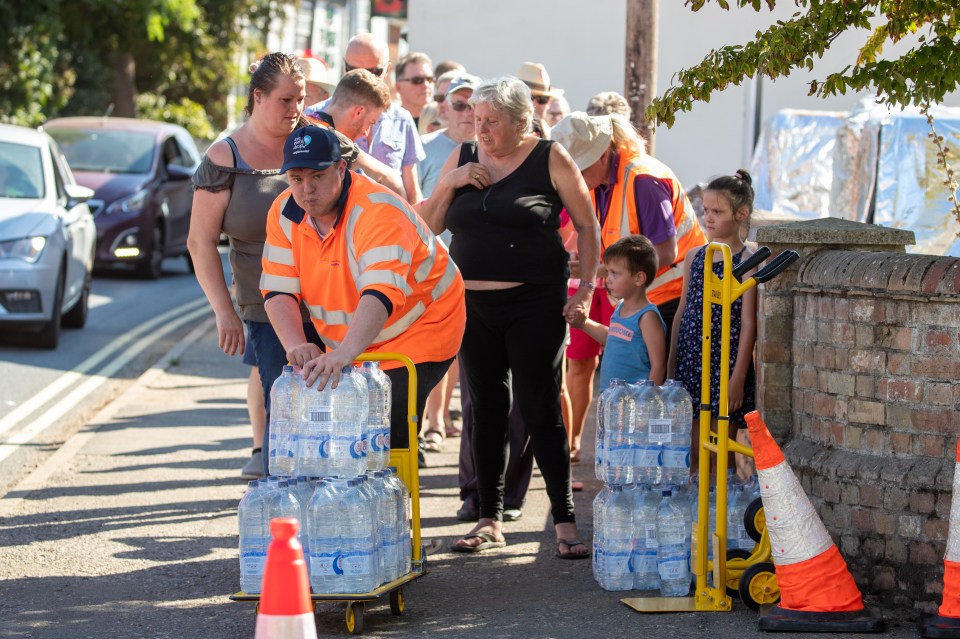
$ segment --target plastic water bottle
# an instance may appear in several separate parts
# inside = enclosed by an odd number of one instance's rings
[[[358,487],[366,502],[366,506],[371,514],[371,529],[373,541],[371,548],[372,556],[372,577],[375,587],[384,582],[383,575],[383,538],[380,526],[381,515],[380,510],[380,501],[374,475],[368,474],[357,477],[359,483]]]
[[[293,488],[290,485],[290,481],[285,479],[277,482],[276,487],[270,494],[270,500],[268,510],[268,521],[277,518],[294,518],[300,521],[301,517],[300,505],[296,497],[295,479]]]
[[[598,451],[602,445],[602,465],[600,469],[601,479],[609,485],[626,485],[634,482],[634,465],[632,444],[636,419],[636,402],[631,388],[624,380],[614,379],[610,383],[609,393],[603,406],[603,434],[598,429]]]
[[[743,512],[738,509],[738,503],[743,491],[744,486],[740,481],[733,470],[731,469],[727,484],[727,511],[726,515],[727,519],[727,550],[739,548],[739,530],[744,530],[743,521]]]
[[[639,485],[633,496],[634,500],[633,510],[634,514],[634,540],[631,564],[633,575],[633,588],[640,590],[655,590],[660,588],[660,579],[658,569],[657,515],[659,502],[657,494],[648,485]]]
[[[298,539],[302,547],[304,558],[309,579],[310,562],[309,543],[309,536],[307,527],[308,515],[308,505],[316,483],[305,477],[299,477],[295,479],[288,480],[299,505],[300,511],[298,518],[301,524],[298,535]]]
[[[655,486],[661,483],[660,470],[660,458],[664,435],[669,433],[670,423],[663,418],[663,402],[657,387],[652,380],[641,380],[634,387],[634,396],[636,404],[636,428],[633,436],[634,461],[636,468],[636,482]]]
[[[376,500],[377,526],[379,536],[378,551],[378,584],[390,581],[396,564],[395,552],[396,548],[396,502],[393,491],[387,484],[385,471],[379,470],[372,473],[370,480]]]
[[[593,502],[593,555],[592,566],[594,579],[602,588],[605,584],[604,567],[604,511],[612,491],[608,485],[605,484],[597,494]]]
[[[270,392],[271,407],[268,445],[269,467],[272,474],[280,476],[294,476],[299,428],[299,404],[300,384],[292,366],[285,365],[281,374],[272,385]]]
[[[402,483],[395,473],[395,468],[389,467],[383,470],[385,483],[390,492],[392,507],[390,513],[393,520],[393,539],[387,539],[386,554],[386,561],[388,565],[388,580],[393,580],[400,577],[404,572],[404,566],[405,554],[403,545],[402,520],[406,510],[403,494]]]
[[[264,494],[261,490],[260,482],[255,480],[248,483],[248,488],[238,507],[240,569],[241,573],[241,591],[252,594],[260,592],[267,550],[270,540],[269,521],[267,517],[267,505],[263,498]]]
[[[295,470],[297,475],[324,477],[331,475],[330,461],[331,441],[333,430],[333,417],[332,398],[329,392],[329,385],[322,390],[307,386],[302,377],[300,381],[301,405],[301,427],[298,442],[298,452]]]
[[[363,444],[367,426],[368,400],[366,383],[351,365],[343,368],[337,388],[333,389],[328,385],[324,390],[330,394],[332,415],[332,437],[330,449],[330,474],[339,477],[355,477],[365,472],[367,466]]]
[[[738,548],[750,551],[754,549],[756,542],[750,537],[744,524],[744,519],[747,509],[753,501],[759,498],[759,484],[756,476],[752,476],[747,482],[743,484],[736,503],[737,518],[736,539]]]
[[[310,582],[313,592],[318,594],[337,593],[342,591],[341,581],[343,573],[340,560],[340,534],[339,501],[340,494],[346,489],[346,481],[342,480],[333,481],[321,480],[317,484],[307,507],[307,526],[310,543],[309,548]]]
[[[612,379],[607,388],[603,390],[598,399],[598,408],[596,412],[597,420],[597,425],[595,437],[595,475],[597,479],[605,482],[605,476],[606,460],[604,454],[606,426],[604,421],[604,417],[609,399],[611,395],[624,380]]]
[[[662,480],[664,484],[676,486],[685,485],[689,482],[691,437],[692,431],[692,399],[681,382],[672,379],[666,381],[663,388],[664,419],[670,421],[670,434],[663,441],[662,460]]]
[[[389,457],[390,412],[385,397],[387,391],[385,387],[389,384],[389,378],[380,370],[378,361],[365,361],[359,372],[366,382],[368,394],[369,405],[367,422],[368,426],[367,469],[372,471],[381,470],[387,466]]]
[[[399,476],[395,467],[390,467],[400,494],[399,505],[399,527],[398,525],[401,563],[400,568],[400,576],[412,571],[412,504],[409,491],[405,484]]]
[[[633,588],[633,577],[630,571],[630,561],[633,548],[633,498],[619,485],[611,485],[609,498],[605,503],[603,518],[603,581],[601,585],[605,590],[614,591],[629,590]]]
[[[673,502],[671,490],[665,490],[657,512],[658,562],[658,569],[660,576],[660,592],[662,596],[676,597],[688,595],[690,586],[690,573],[687,557],[686,541],[689,537],[686,528],[684,512]]]
[[[343,593],[363,593],[371,591],[375,588],[374,520],[371,505],[359,488],[359,480],[351,479],[348,483],[349,487],[340,501],[339,513],[340,523],[341,557],[343,576]]]

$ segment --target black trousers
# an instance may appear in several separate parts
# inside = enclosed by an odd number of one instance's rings
[[[567,297],[565,281],[554,285],[525,285],[503,290],[466,292],[467,323],[461,351],[472,403],[474,465],[477,477],[480,518],[502,519],[506,451],[508,436],[508,417],[511,407],[511,378],[522,418],[530,437],[534,456],[543,476],[551,503],[554,524],[575,521],[570,481],[569,448],[560,408],[561,367],[566,329],[562,313]]]
[[[408,403],[409,390],[408,385],[409,377],[406,367],[402,366],[384,371],[391,381],[391,448],[409,448]],[[427,397],[432,390],[444,376],[453,360],[452,358],[441,362],[428,362],[415,364],[417,379],[416,416],[418,421],[414,432],[419,432],[419,426],[422,421]]]

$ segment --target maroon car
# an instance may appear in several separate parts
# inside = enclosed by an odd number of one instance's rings
[[[192,206],[191,178],[200,162],[200,155],[192,138],[183,127],[167,123],[127,118],[70,117],[50,120],[43,127],[57,142],[68,160],[78,183],[94,190],[96,195],[88,202],[97,226],[97,247],[95,263],[98,268],[119,267],[131,268],[144,277],[155,278],[161,276],[163,257],[188,256],[186,245]]]

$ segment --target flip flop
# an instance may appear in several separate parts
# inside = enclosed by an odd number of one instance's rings
[[[499,541],[493,534],[484,532],[479,533],[469,534],[461,538],[461,540],[482,539],[482,543],[475,546],[466,546],[455,543],[450,547],[453,552],[468,553],[475,553],[494,548],[501,548],[506,546],[506,541]]]
[[[423,444],[422,448],[426,451],[431,452],[441,452],[443,448],[443,440],[444,442],[443,434],[437,430],[429,430],[423,433]]]
[[[557,548],[556,557],[565,560],[574,560],[589,559],[589,553],[581,554],[576,554],[571,552],[573,547],[578,546],[582,546],[586,547],[584,543],[580,539],[568,540],[557,538]],[[562,553],[560,549],[561,544],[568,547],[567,553]]]

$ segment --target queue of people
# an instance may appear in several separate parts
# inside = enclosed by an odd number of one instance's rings
[[[342,77],[336,82],[321,63],[274,52],[252,65],[246,122],[208,150],[197,173],[189,245],[199,281],[215,313],[220,347],[226,355],[240,354],[253,366],[248,387],[248,407],[253,427],[253,454],[241,473],[250,478],[269,472],[262,446],[269,432],[269,389],[287,361],[301,367],[309,385],[337,384],[341,369],[365,351],[397,351],[412,357],[418,372],[417,414],[423,416],[419,442],[407,442],[405,368],[384,365],[394,385],[391,437],[396,448],[418,445],[422,465],[452,437],[460,437],[460,519],[475,525],[450,546],[456,552],[477,553],[505,546],[504,522],[520,518],[535,459],[547,487],[559,559],[586,559],[591,553],[577,530],[570,466],[580,461],[581,440],[599,363],[601,381],[676,378],[699,397],[703,260],[708,239],[729,244],[737,262],[751,255],[746,239],[754,194],[746,171],[711,181],[704,193],[703,227],[672,170],[646,153],[644,140],[630,123],[629,104],[616,92],[599,92],[582,111],[573,111],[541,63],[523,62],[515,74],[484,80],[449,60],[434,66],[427,54],[411,53],[398,60],[390,88],[391,62],[386,43],[362,33],[347,43]],[[756,333],[756,292],[736,301],[730,384],[731,433],[754,404],[753,350]],[[217,246],[221,233],[227,235],[233,282],[226,284]],[[449,405],[455,385],[461,389],[460,427]],[[719,374],[719,344],[714,344],[712,372]]]

